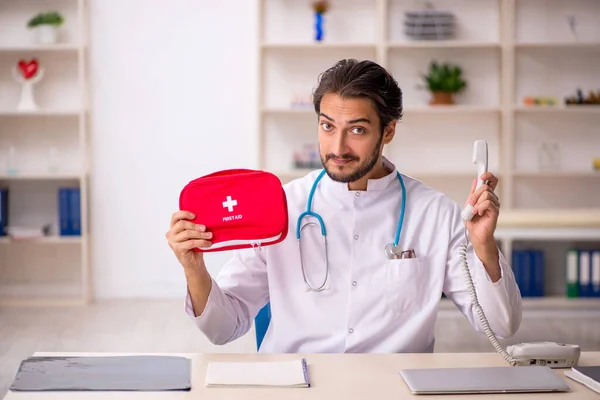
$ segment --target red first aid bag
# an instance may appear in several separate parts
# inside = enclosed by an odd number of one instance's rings
[[[194,251],[211,252],[273,245],[284,240],[288,232],[288,215],[286,195],[279,179],[274,175],[264,171],[244,169],[231,169],[213,173],[196,179],[188,183],[181,191],[179,201],[180,210],[192,212],[196,215],[192,222],[204,225],[213,235],[211,248],[195,248]]]

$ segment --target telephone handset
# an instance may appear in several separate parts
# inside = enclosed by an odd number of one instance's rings
[[[475,140],[473,150],[472,162],[477,165],[477,179],[476,190],[480,188],[485,182],[480,178],[482,174],[488,171],[488,148],[486,140]],[[463,211],[461,215],[464,221],[470,221],[474,215],[473,211],[474,207],[470,204],[468,204]]]
[[[544,341],[538,342],[522,343],[509,346],[505,349],[500,343],[491,329],[481,306],[478,301],[476,292],[469,269],[467,261],[468,233],[465,227],[465,235],[466,241],[460,247],[461,266],[475,310],[486,335],[498,353],[510,364],[514,366],[545,365],[554,368],[561,368],[577,366],[580,356],[580,347],[576,345]],[[477,179],[476,190],[486,183],[479,177],[488,170],[488,146],[486,140],[476,140],[474,144],[472,162],[477,165]],[[461,214],[463,221],[471,221],[475,214],[473,212],[474,207],[468,204]]]

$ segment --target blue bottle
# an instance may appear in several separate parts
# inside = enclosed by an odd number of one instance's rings
[[[316,11],[315,16],[315,40],[318,41],[322,41],[324,32],[323,31],[323,14]]]

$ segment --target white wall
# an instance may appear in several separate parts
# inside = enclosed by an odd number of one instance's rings
[[[90,54],[92,115],[91,128],[92,169],[91,174],[91,206],[92,264],[96,298],[182,296],[185,290],[183,274],[165,239],[171,214],[178,209],[178,196],[181,189],[189,180],[219,169],[256,166],[256,114],[256,2],[246,0],[214,2],[178,0],[167,2],[160,0],[90,0]],[[207,256],[210,270],[215,273],[230,254]]]

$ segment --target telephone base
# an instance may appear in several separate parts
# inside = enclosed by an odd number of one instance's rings
[[[577,365],[582,351],[578,345],[549,342],[535,342],[523,343],[507,346],[506,351],[513,357],[518,360],[517,365],[521,366],[538,365],[547,366],[551,368],[569,368]]]

